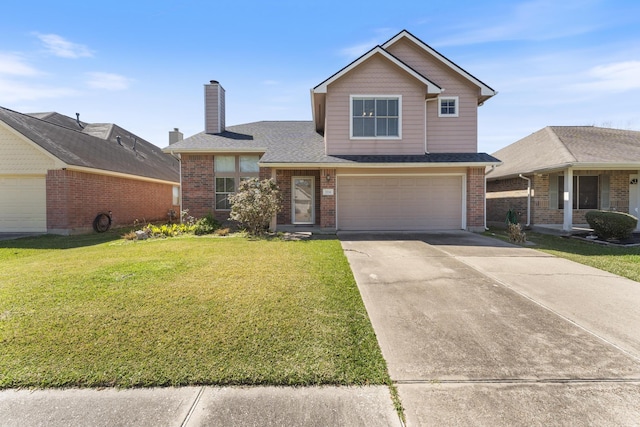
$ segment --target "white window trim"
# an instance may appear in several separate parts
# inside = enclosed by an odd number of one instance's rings
[[[350,95],[349,106],[349,134],[350,140],[398,140],[402,139],[402,95],[392,94],[357,94],[355,95]],[[353,137],[353,102],[354,98],[383,98],[385,99],[398,98],[398,136],[383,136],[361,137]]]
[[[459,97],[457,96],[442,96],[438,97],[438,117],[459,117],[459,108],[460,110]],[[455,100],[455,113],[453,114],[442,114],[442,108],[441,110],[442,101],[444,101],[445,100]]]

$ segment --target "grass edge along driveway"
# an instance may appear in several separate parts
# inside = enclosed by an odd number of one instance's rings
[[[625,246],[605,245],[593,242],[587,242],[579,239],[549,234],[545,234],[527,231],[527,240],[535,245],[527,247],[589,266],[640,282],[640,246]],[[508,241],[506,231],[501,228],[493,228],[488,232],[484,232],[486,236]]]
[[[132,387],[202,385],[345,385],[390,384],[387,369],[350,268],[338,240],[283,241],[278,239],[249,240],[241,237],[186,237],[135,242],[94,237],[44,236],[0,243],[0,389],[23,387]]]

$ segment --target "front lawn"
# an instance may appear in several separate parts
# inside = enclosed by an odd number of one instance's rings
[[[264,384],[281,385],[338,384],[389,384],[387,369],[348,264],[338,240],[285,241],[279,240],[250,240],[240,237],[189,237],[135,242],[95,235],[86,237],[43,237],[0,242],[0,387],[68,387]]]
[[[572,238],[543,234],[527,231],[527,240],[535,244],[532,248],[560,257],[568,259],[582,264],[587,265],[640,282],[640,247],[623,247],[604,245]],[[489,234],[507,240],[505,230],[492,229]]]

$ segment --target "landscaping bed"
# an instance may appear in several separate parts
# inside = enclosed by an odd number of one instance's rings
[[[184,237],[127,242],[116,235],[49,236],[0,242],[2,273],[0,280],[0,388],[31,387],[63,387],[225,385],[389,384],[389,377],[371,325],[341,245],[336,239],[291,241],[237,237]]]

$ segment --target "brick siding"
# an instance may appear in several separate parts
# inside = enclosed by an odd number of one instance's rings
[[[198,218],[202,217],[214,212],[215,200],[214,173],[214,164],[213,155],[183,155],[181,161],[182,185],[182,208],[189,211],[189,215]],[[224,215],[215,215],[219,219],[226,220],[228,217],[228,211],[224,211]],[[221,219],[217,216],[225,216]]]
[[[93,221],[99,213],[112,211],[112,227],[130,225],[137,221],[168,221],[168,213],[172,208],[177,212],[179,207],[173,205],[173,185],[66,170],[51,170],[47,172],[46,187],[47,209],[47,230],[56,233],[71,233],[86,232],[92,230]]]
[[[484,231],[484,202],[485,198],[484,191],[485,168],[468,168],[467,173],[467,180],[466,184],[467,190],[467,229],[471,231]]]

